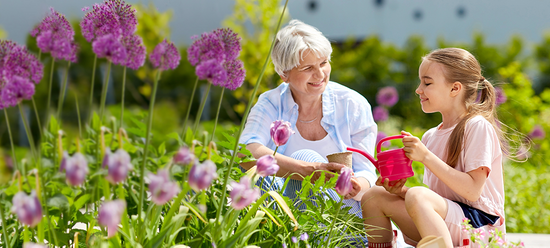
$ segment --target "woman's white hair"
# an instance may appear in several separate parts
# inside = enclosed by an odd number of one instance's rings
[[[322,58],[326,57],[330,62],[330,56],[332,52],[332,48],[329,41],[319,30],[314,27],[295,19],[290,21],[288,25],[283,28],[278,32],[272,54],[272,60],[276,72],[281,76],[287,76],[286,73],[287,72],[299,65],[301,59],[303,59],[304,51],[313,52],[317,58]]]

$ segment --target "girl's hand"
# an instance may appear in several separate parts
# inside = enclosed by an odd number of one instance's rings
[[[379,177],[376,182],[376,185],[384,187],[389,193],[397,195],[403,198],[404,199],[406,192],[408,188],[404,187],[405,184],[407,180],[407,178],[405,178],[390,182],[388,178],[382,179],[382,177]]]
[[[359,182],[356,177],[352,177],[351,179],[352,187],[352,191],[346,195],[345,194],[344,199],[350,199],[354,197],[360,192],[362,188]]]
[[[403,142],[405,154],[409,159],[423,163],[423,162],[430,152],[417,136],[416,137],[409,133],[404,131],[400,131],[402,135],[407,135],[403,138]]]

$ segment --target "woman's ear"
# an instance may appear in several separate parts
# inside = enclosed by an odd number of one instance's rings
[[[451,90],[451,96],[453,96],[453,97],[458,95],[462,90],[462,88],[463,84],[457,81],[453,83]]]
[[[287,72],[286,71],[284,75],[279,75],[280,77],[283,81],[284,82],[288,83],[287,78],[288,80],[288,76],[285,74],[289,73]]]

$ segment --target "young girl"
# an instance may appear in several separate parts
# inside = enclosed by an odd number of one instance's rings
[[[489,237],[489,230],[497,229],[505,234],[504,195],[502,165],[503,151],[506,151],[503,134],[497,125],[495,105],[496,94],[492,85],[482,76],[480,65],[473,55],[465,50],[457,48],[446,48],[433,51],[423,58],[419,70],[420,84],[416,90],[421,102],[422,110],[427,113],[439,112],[442,116],[442,123],[426,132],[421,140],[407,132],[402,131],[404,148],[406,156],[425,165],[424,183],[430,188],[420,187],[408,188],[404,186],[406,179],[394,182],[390,185],[387,179],[383,182],[380,177],[376,184],[383,187],[373,187],[362,197],[364,223],[383,228],[369,232],[368,247],[391,247],[392,236],[391,221],[395,222],[404,234],[407,243],[414,245],[424,237],[431,235],[443,237],[447,247],[461,246],[463,238],[460,224],[464,218],[469,218],[473,227],[482,229]]]

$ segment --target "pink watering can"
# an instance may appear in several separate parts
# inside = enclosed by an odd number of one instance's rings
[[[381,145],[386,141],[393,139],[402,139],[406,135],[399,135],[395,136],[390,136],[382,139],[378,142],[377,147],[377,154],[378,162],[372,156],[365,152],[356,148],[348,147],[347,150],[359,153],[368,158],[375,166],[383,179],[388,178],[390,182],[397,180],[410,177],[414,175],[414,173],[411,166],[412,162],[405,154],[404,150],[402,148],[398,149],[389,150],[381,152]]]

